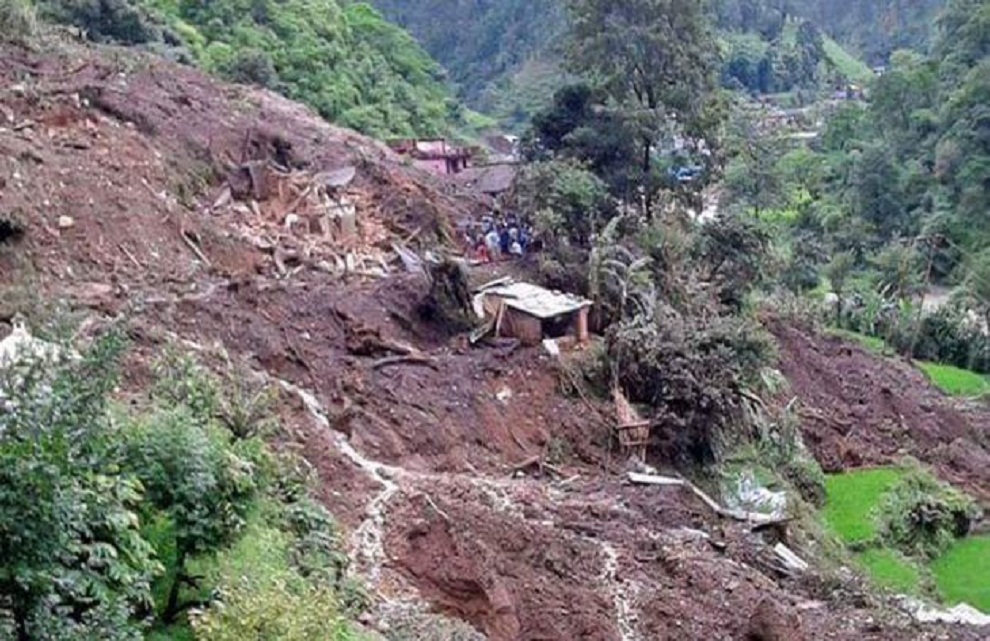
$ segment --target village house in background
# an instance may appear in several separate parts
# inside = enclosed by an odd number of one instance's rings
[[[401,156],[411,159],[413,165],[417,167],[439,175],[452,175],[459,174],[470,166],[473,154],[470,149],[451,145],[446,139],[425,139],[421,140],[402,140],[389,143],[390,148]]]
[[[520,148],[520,140],[518,136],[503,134],[499,134],[484,137],[484,143],[488,150],[488,164],[516,163],[521,162],[522,158]]]
[[[555,339],[560,343],[572,342],[579,344],[586,343],[589,339],[588,315],[593,302],[578,296],[550,290],[532,284],[519,282],[506,278],[487,284],[477,291],[474,304],[476,313],[490,322],[490,331],[497,337],[507,337],[519,339],[522,344],[530,346],[538,345],[545,339]]]

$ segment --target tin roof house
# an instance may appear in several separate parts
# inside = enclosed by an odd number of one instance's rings
[[[538,345],[545,339],[569,338],[581,344],[589,340],[588,317],[592,302],[575,295],[549,290],[538,286],[509,279],[502,279],[482,287],[477,293],[475,299],[475,311],[481,317],[491,319],[494,323],[493,329],[496,337],[510,337],[519,339],[524,345]]]

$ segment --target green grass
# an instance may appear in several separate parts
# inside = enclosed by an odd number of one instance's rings
[[[920,590],[921,572],[917,566],[895,551],[888,549],[872,548],[859,553],[855,557],[858,563],[865,569],[876,584],[897,593],[908,594],[918,594]]]
[[[851,82],[865,83],[873,77],[873,72],[865,63],[852,55],[839,44],[826,36],[824,40],[824,50],[826,58],[841,75]]]
[[[951,605],[965,602],[985,612],[990,612],[990,536],[965,538],[953,544],[948,551],[933,562],[931,566],[937,586],[945,601]]]
[[[980,396],[990,392],[990,383],[985,376],[953,366],[924,362],[919,362],[919,366],[928,376],[934,385],[947,394],[954,396],[962,396],[967,397]]]
[[[869,469],[828,476],[826,480],[827,501],[823,513],[826,522],[830,529],[847,544],[866,543],[876,536],[876,527],[872,515],[873,509],[878,505],[881,495],[895,483],[903,473],[899,470],[888,468]]]

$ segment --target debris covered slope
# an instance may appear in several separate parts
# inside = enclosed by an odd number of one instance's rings
[[[434,178],[405,165],[380,143],[329,125],[299,105],[262,91],[220,84],[193,70],[131,52],[57,42],[42,53],[0,46],[0,272],[3,276],[0,321],[14,315],[8,308],[41,298],[65,298],[96,322],[126,313],[134,346],[127,384],[139,385],[154,351],[175,340],[208,360],[218,355],[237,359],[284,392],[280,405],[284,446],[300,449],[322,477],[321,498],[349,529],[357,569],[377,598],[370,620],[386,637],[408,625],[409,611],[464,621],[479,639],[860,639],[948,638],[942,627],[921,628],[906,615],[880,607],[867,593],[789,568],[754,524],[724,517],[684,485],[638,485],[604,472],[611,409],[594,400],[561,393],[555,361],[541,351],[497,343],[477,347],[422,317],[418,306],[430,293],[429,281],[405,269],[394,247],[444,248],[457,218],[473,216],[480,200],[451,194]],[[476,638],[422,634],[410,638]],[[965,629],[958,638],[980,638]]]
[[[452,216],[469,212],[476,202],[450,196],[433,177],[405,166],[381,143],[330,125],[303,106],[266,91],[219,84],[196,71],[131,51],[90,49],[58,42],[43,54],[10,47],[0,50],[5,63],[0,70],[0,215],[21,232],[15,240],[31,247],[34,270],[79,283],[112,274],[125,281],[164,282],[188,279],[193,271],[206,267],[226,275],[306,265],[332,271],[378,269],[392,242],[440,243],[449,238]],[[5,257],[4,271],[17,267]]]

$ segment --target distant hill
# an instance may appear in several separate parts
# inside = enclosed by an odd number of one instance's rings
[[[371,0],[385,16],[410,32],[436,60],[446,68],[459,96],[471,107],[496,116],[509,123],[526,121],[531,113],[546,104],[561,79],[559,43],[568,23],[562,0]]]
[[[922,53],[926,53],[935,34],[936,18],[946,5],[946,0],[797,0],[793,3],[800,15],[810,20],[852,52],[872,66],[886,64],[892,52],[899,49],[910,49]]]
[[[561,41],[568,24],[563,0],[372,0],[384,15],[412,33],[427,51],[446,68],[459,96],[472,107],[496,117],[508,126],[524,123],[532,113],[547,104],[550,94],[567,79],[561,68]],[[832,26],[844,39],[847,15],[827,9],[831,3],[824,0],[795,0],[786,4],[773,0],[720,0],[712,16],[720,28],[726,65],[723,75],[727,85],[764,93],[776,93],[864,79],[870,68],[830,36]],[[878,24],[872,31],[863,25],[862,33],[886,33]],[[933,0],[920,0],[925,7],[939,4]],[[889,45],[875,42],[870,45],[879,50]],[[867,0],[863,5],[884,4],[878,0]],[[928,15],[927,11],[918,11],[918,20]],[[908,12],[892,14],[907,19]],[[861,7],[856,14],[872,13]]]

